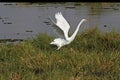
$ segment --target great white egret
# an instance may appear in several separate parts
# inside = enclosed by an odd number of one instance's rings
[[[70,25],[69,24],[63,16],[61,12],[59,12],[55,14],[56,22],[56,24],[49,16],[49,18],[54,24],[56,29],[59,30],[60,33],[62,30],[62,34],[63,38],[56,38],[49,44],[55,45],[59,48],[56,49],[58,50],[63,46],[69,44],[74,40],[76,35],[78,32],[79,28],[83,22],[87,21],[87,19],[82,19],[79,23],[75,31],[70,38],[68,35],[68,32],[70,28]]]

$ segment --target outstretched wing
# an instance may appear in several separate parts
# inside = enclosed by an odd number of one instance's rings
[[[68,32],[70,28],[70,25],[69,24],[65,19],[61,13],[62,12],[59,12],[55,14],[56,21],[56,25],[62,30],[67,41],[68,37]]]
[[[52,25],[54,33],[59,37],[65,39],[65,37],[63,32],[56,24],[51,18],[49,15],[49,19],[52,21],[53,25]]]

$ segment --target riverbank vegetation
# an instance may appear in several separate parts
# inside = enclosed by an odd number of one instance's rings
[[[97,28],[93,28],[85,31],[77,35],[74,41],[70,44],[63,47],[59,50],[56,50],[57,47],[49,44],[54,38],[49,36],[45,34],[38,35],[36,38],[28,40],[29,41],[23,41],[17,44],[11,44],[7,45],[3,44],[0,45],[0,80],[119,80],[120,78],[120,34],[114,31],[113,31],[106,33],[101,33]]]

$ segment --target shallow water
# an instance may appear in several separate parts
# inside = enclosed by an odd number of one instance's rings
[[[68,2],[64,2],[62,3],[23,3],[0,3],[0,39],[24,39],[35,36],[36,35],[40,33],[46,33],[49,35],[54,35],[55,37],[55,34],[52,27],[50,26],[52,26],[49,19],[48,20],[48,16],[51,16],[53,20],[55,20],[54,15],[57,12],[62,12],[63,15],[70,24],[71,25],[70,32],[71,33],[73,33],[76,28],[76,27],[80,20],[84,18],[88,19],[88,21],[82,24],[82,26],[79,31],[79,32],[83,31],[87,28],[91,28],[97,26],[100,30],[104,32],[108,32],[114,29],[115,30],[118,32],[120,32],[120,3],[88,3]]]

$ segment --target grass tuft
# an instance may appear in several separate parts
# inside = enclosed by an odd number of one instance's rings
[[[49,36],[45,34],[41,34],[30,40],[21,42],[17,44],[12,44],[8,45],[2,44],[0,46],[0,80],[119,80],[120,78],[120,34],[114,31],[106,33],[101,33],[97,28],[93,28],[85,31],[77,35],[74,41],[70,44],[63,47],[60,50],[56,51],[57,47],[49,44],[54,38]]]

